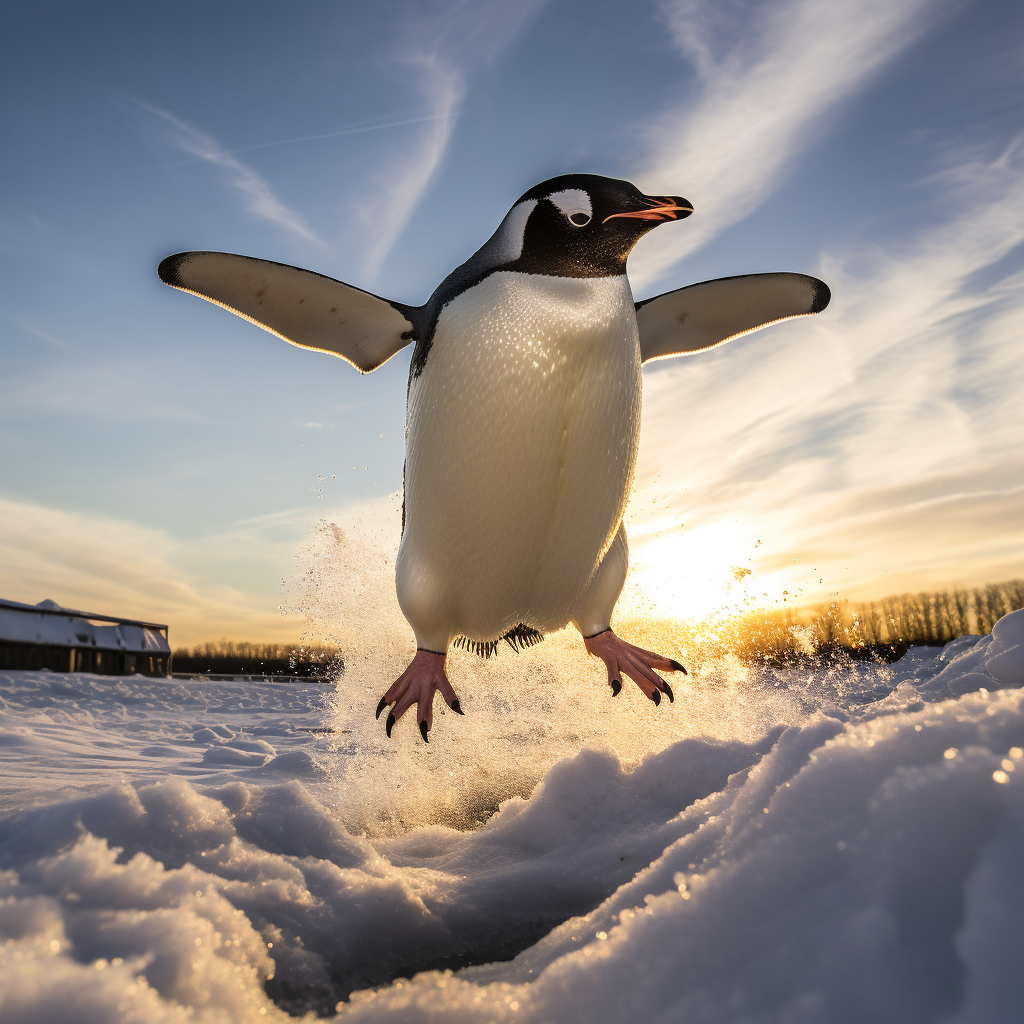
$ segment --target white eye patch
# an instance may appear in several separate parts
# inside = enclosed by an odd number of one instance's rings
[[[532,211],[537,205],[537,200],[529,200],[517,204],[506,216],[495,235],[493,242],[493,260],[495,265],[513,262],[522,255],[526,225]]]
[[[592,216],[592,208],[590,198],[587,192],[577,189],[566,189],[548,196],[549,200],[577,227],[581,227],[587,224]]]

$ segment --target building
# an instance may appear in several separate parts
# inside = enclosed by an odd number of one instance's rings
[[[138,673],[150,676],[164,676],[171,672],[171,659],[167,625],[103,615],[63,608],[49,600],[31,605],[0,599],[0,669],[47,669],[63,672],[88,672],[111,675],[127,675]]]

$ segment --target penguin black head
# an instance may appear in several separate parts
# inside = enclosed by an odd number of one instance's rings
[[[627,257],[639,238],[658,224],[685,218],[693,212],[692,204],[677,196],[646,196],[629,182],[591,174],[568,174],[549,179],[526,192],[513,207],[485,249],[494,247],[504,266],[521,272],[584,277],[624,274]]]
[[[401,307],[401,311],[413,324],[417,344],[411,364],[411,379],[422,373],[440,312],[447,304],[497,270],[560,277],[594,278],[624,275],[627,257],[639,238],[658,224],[685,218],[694,211],[688,200],[673,196],[646,196],[628,181],[587,174],[568,174],[549,179],[526,192],[510,210],[495,233],[471,258],[448,275],[422,307]]]

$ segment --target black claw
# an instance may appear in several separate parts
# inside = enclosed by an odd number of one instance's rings
[[[682,672],[684,675],[688,673],[686,668],[680,663],[678,661],[672,660],[671,663],[672,669],[675,671]]]
[[[620,679],[616,678],[611,681],[612,695],[613,697],[618,696],[622,688],[622,684]]]
[[[451,710],[461,715],[465,714],[461,707],[460,701],[457,697],[451,704]]]
[[[422,737],[425,742],[429,743],[428,734],[427,724],[424,720],[419,722],[419,727]]]
[[[651,696],[652,701],[654,702],[656,706],[659,706],[661,701],[661,694],[659,690],[654,690]]]
[[[386,734],[389,739],[392,733],[392,730],[396,722],[395,714],[391,713],[390,712],[386,720]]]
[[[388,704],[386,697],[382,697],[377,707],[375,715],[375,719],[378,720],[385,707],[387,708]]]
[[[664,693],[669,697],[670,703],[674,703],[674,695],[672,690],[670,686],[667,682],[663,681],[662,684],[662,689]]]

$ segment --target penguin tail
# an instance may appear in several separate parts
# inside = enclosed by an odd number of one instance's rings
[[[544,638],[544,634],[540,631],[521,622],[502,637],[487,641],[474,641],[463,635],[458,636],[453,642],[453,646],[463,649],[482,657],[489,658],[497,653],[500,644],[503,640],[515,651],[522,650],[540,643]]]
[[[527,625],[520,623],[501,638],[515,651],[522,650],[540,643],[544,638],[544,634],[540,631]]]

